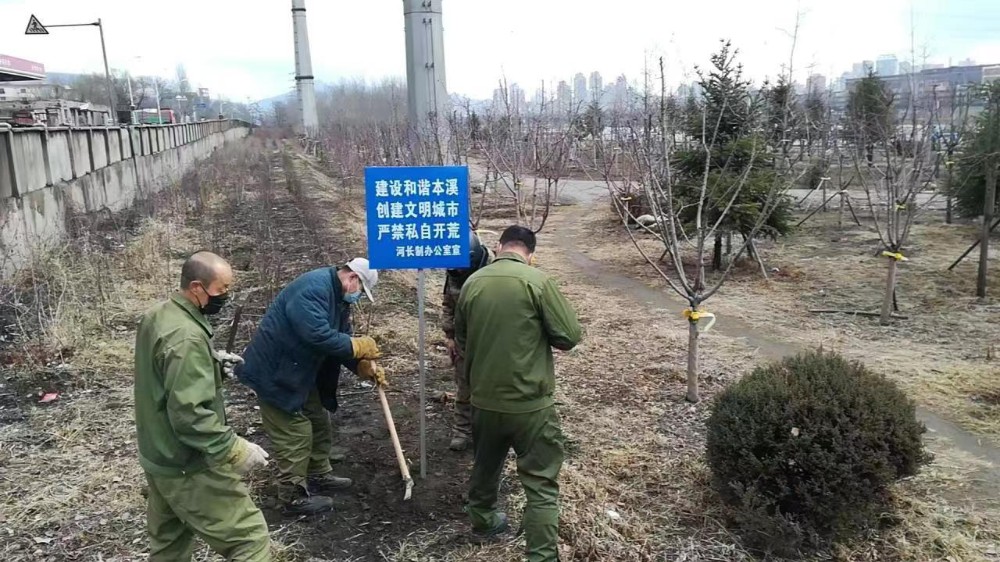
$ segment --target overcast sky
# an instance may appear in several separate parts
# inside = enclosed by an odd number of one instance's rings
[[[1000,63],[1000,0],[723,0],[678,2],[665,0],[443,0],[448,90],[480,99],[489,97],[501,74],[532,93],[542,81],[570,80],[576,72],[600,71],[607,83],[623,72],[631,80],[640,80],[645,62],[664,55],[672,82],[691,81],[694,64],[706,64],[720,37],[732,39],[749,73],[757,79],[776,76],[789,58],[797,12],[801,15],[794,67],[797,81],[803,82],[810,71],[836,77],[856,62],[890,52],[909,60],[913,31],[919,63],[926,52],[932,62],[956,62],[969,56],[980,63]],[[185,64],[192,83],[237,100],[257,99],[282,93],[293,87],[293,50],[291,4],[289,0],[172,0],[154,3],[135,0],[0,0],[0,53],[42,62],[50,72],[101,72],[100,45],[96,28],[59,28],[47,36],[23,36],[29,15],[35,13],[43,24],[79,23],[103,18],[110,66],[138,73],[157,73],[173,77],[176,64]],[[306,0],[315,77],[322,81],[361,77],[406,76],[401,0]]]

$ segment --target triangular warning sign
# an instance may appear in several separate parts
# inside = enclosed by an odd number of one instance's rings
[[[45,27],[41,24],[37,17],[32,14],[30,17],[25,33],[27,35],[32,35],[47,34],[49,33]]]

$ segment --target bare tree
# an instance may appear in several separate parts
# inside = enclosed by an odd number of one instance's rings
[[[880,255],[887,259],[886,287],[880,314],[880,324],[890,324],[895,307],[895,294],[899,262],[907,260],[904,254],[914,222],[929,206],[935,195],[931,194],[922,201],[917,198],[935,178],[939,155],[932,150],[932,141],[935,104],[927,104],[911,86],[905,108],[898,108],[895,97],[875,75],[862,80],[851,95],[849,121],[853,135],[859,145],[866,147],[864,157],[855,150],[853,160],[855,175],[865,193],[870,215],[881,244]]]
[[[560,179],[566,174],[573,141],[570,124],[573,120],[574,112],[563,115],[543,98],[541,106],[532,112],[511,98],[506,78],[499,81],[500,98],[498,105],[485,119],[481,154],[486,162],[487,180],[492,172],[494,185],[503,187],[503,196],[512,203],[517,223],[525,225],[537,233],[543,229],[552,207],[557,200]]]
[[[619,197],[624,183],[631,198],[642,196],[651,212],[652,221],[639,226],[663,244],[667,265],[645,251],[635,233],[627,228],[630,239],[643,257],[671,289],[687,301],[689,307],[685,312],[689,329],[687,372],[688,385],[686,399],[691,402],[699,402],[699,322],[712,316],[702,305],[720,290],[740,256],[752,248],[754,239],[765,230],[774,212],[786,205],[784,194],[794,179],[788,174],[756,175],[756,167],[773,162],[760,121],[755,115],[759,109],[758,100],[752,97],[734,61],[735,54],[726,42],[721,52],[713,58],[714,69],[701,77],[704,83],[712,82],[711,92],[706,91],[694,152],[700,159],[700,178],[691,183],[691,168],[683,175],[678,167],[692,166],[693,154],[678,153],[673,143],[675,125],[668,116],[664,61],[660,60],[660,97],[656,131],[651,129],[652,120],[615,127],[617,146],[608,147],[606,151],[625,161],[619,168],[631,168],[634,172],[605,177],[623,223],[638,222],[629,205]],[[743,242],[735,257],[719,274],[710,279],[706,273],[706,256],[718,233],[735,220],[746,226]],[[648,90],[643,106],[651,107]]]

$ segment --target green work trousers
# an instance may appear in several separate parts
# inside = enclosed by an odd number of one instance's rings
[[[525,533],[528,562],[548,562],[558,560],[558,541],[559,493],[558,476],[564,459],[563,438],[557,409],[553,406],[536,412],[513,414],[501,413],[473,408],[473,435],[475,458],[470,484],[468,512],[474,529],[481,531],[492,529],[499,523],[497,508],[499,481],[509,449],[513,447],[517,457],[517,471],[525,493],[527,503],[522,524]]]
[[[187,562],[192,559],[195,535],[199,536],[216,552],[229,561],[248,562],[266,562],[271,560],[268,529],[263,515],[250,498],[248,489],[237,474],[228,469],[210,468],[199,472],[174,477],[156,476],[146,473],[148,485],[147,524],[150,540],[149,562]]]
[[[454,418],[455,433],[467,437],[471,437],[472,429],[472,408],[470,402],[470,390],[468,374],[465,368],[465,359],[458,354],[454,361],[454,375],[456,386],[456,392]]]
[[[290,414],[258,399],[264,429],[272,441],[272,446],[269,452],[279,471],[279,482],[283,487],[282,495],[292,495],[296,493],[295,487],[307,490],[307,477],[328,473],[332,471],[330,460],[333,438],[331,425],[327,411],[322,406],[318,392],[314,389],[309,395],[300,413]]]

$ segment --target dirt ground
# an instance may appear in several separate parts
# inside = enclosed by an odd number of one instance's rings
[[[540,237],[539,267],[558,278],[586,328],[585,341],[576,349],[557,357],[558,401],[569,446],[562,476],[561,550],[563,560],[616,561],[757,561],[726,528],[703,461],[704,423],[712,396],[761,361],[817,343],[858,356],[895,377],[929,410],[957,423],[958,439],[971,438],[972,444],[929,435],[928,443],[938,458],[921,475],[900,485],[896,500],[900,519],[851,544],[801,560],[1000,560],[1000,514],[996,507],[988,442],[979,451],[977,438],[991,435],[988,411],[960,405],[962,384],[982,385],[986,379],[963,374],[975,364],[988,374],[984,343],[994,334],[987,310],[957,296],[967,288],[956,278],[948,303],[934,291],[948,283],[929,266],[949,254],[964,232],[956,226],[950,247],[942,234],[917,232],[915,250],[901,277],[900,305],[911,320],[886,328],[851,316],[811,316],[808,307],[877,307],[883,269],[864,233],[842,234],[820,221],[764,252],[769,266],[780,269],[769,283],[758,279],[752,267],[740,273],[709,306],[721,319],[703,341],[703,402],[694,406],[682,401],[686,332],[677,301],[665,295],[626,238],[609,219],[607,203],[559,207]],[[322,165],[272,142],[254,141],[246,152],[223,151],[203,167],[199,204],[161,203],[153,220],[121,222],[89,236],[106,241],[95,260],[52,259],[19,286],[37,287],[43,270],[54,292],[72,274],[95,276],[102,290],[63,305],[45,309],[79,336],[23,333],[30,300],[5,309],[0,402],[0,553],[4,560],[142,560],[146,549],[141,471],[135,458],[131,391],[131,343],[135,318],[172,288],[181,257],[198,248],[211,248],[228,257],[239,271],[236,304],[244,306],[234,348],[241,351],[273,294],[302,271],[343,261],[364,250],[364,217],[360,190],[348,189],[324,173]],[[345,460],[335,465],[338,473],[354,478],[354,488],[338,495],[335,513],[315,518],[285,518],[274,505],[273,470],[254,475],[251,486],[269,521],[279,560],[356,561],[519,560],[524,541],[514,535],[487,547],[469,544],[462,505],[471,455],[448,452],[451,377],[439,329],[442,274],[427,276],[428,478],[417,481],[412,502],[402,502],[403,487],[374,393],[347,373],[341,379],[340,409],[332,417]],[[381,278],[376,303],[355,317],[356,330],[373,334],[384,348],[391,385],[390,400],[400,436],[414,473],[419,475],[416,276],[389,271]],[[268,448],[252,395],[235,381],[228,382],[228,414],[236,430]],[[516,525],[525,502],[510,464],[503,478],[501,500]],[[978,314],[958,339],[948,335],[964,321],[945,313],[956,308]],[[218,320],[217,345],[226,345],[233,309]],[[932,369],[956,374],[931,393]],[[505,217],[493,216],[483,226],[496,232],[506,225]],[[218,172],[229,167],[249,170],[237,179]],[[59,391],[57,401],[39,404],[41,393]],[[825,241],[846,235],[853,246]],[[34,336],[44,336],[49,345],[34,347]],[[214,559],[203,547],[198,560]]]
[[[737,265],[732,278],[705,306],[718,315],[717,329],[748,340],[765,358],[785,354],[789,349],[822,346],[860,359],[895,379],[926,408],[985,438],[1000,439],[1000,383],[995,345],[1000,334],[1000,303],[993,297],[981,302],[974,296],[978,250],[951,271],[946,268],[976,239],[976,226],[967,223],[947,225],[937,213],[920,218],[903,253],[910,259],[899,266],[897,298],[902,319],[881,327],[877,318],[835,313],[818,315],[815,310],[879,312],[885,292],[887,258],[875,256],[881,251],[878,237],[869,219],[859,228],[848,217],[841,228],[836,212],[817,215],[788,237],[761,244],[769,279],[749,260]],[[588,257],[654,288],[667,287],[631,244],[630,239],[611,222],[605,207],[595,207],[580,219],[590,231],[603,233],[584,251]],[[660,242],[647,235],[640,235],[642,248],[657,257],[664,249]],[[1000,275],[990,277],[989,295],[1000,295]]]

